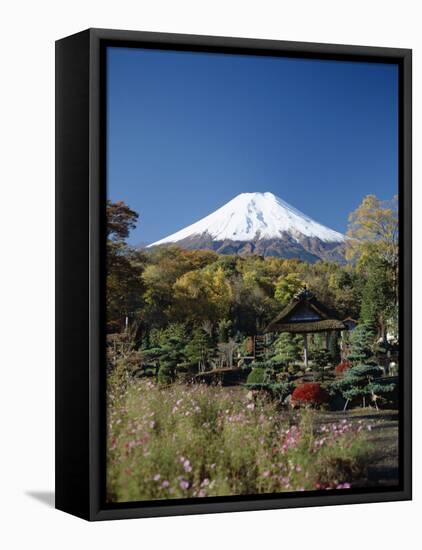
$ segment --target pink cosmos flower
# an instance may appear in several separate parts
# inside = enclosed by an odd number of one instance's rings
[[[339,484],[336,487],[336,489],[349,489],[351,488],[351,484],[347,482]]]
[[[185,472],[190,472],[192,471],[192,467],[189,460],[185,460],[183,464],[183,469],[184,467]]]
[[[181,480],[179,484],[180,488],[185,491],[186,490],[189,488],[189,482],[185,480]]]

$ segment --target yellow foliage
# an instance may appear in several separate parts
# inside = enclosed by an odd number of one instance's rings
[[[277,301],[284,307],[298,291],[304,288],[304,283],[296,273],[291,273],[287,275],[279,277],[276,282],[275,288],[275,292],[274,296]]]
[[[374,195],[368,195],[363,200],[359,207],[349,215],[349,226],[347,234],[349,238],[347,242],[346,253],[347,260],[358,260],[358,267],[363,267],[370,258],[375,254],[379,255],[393,267],[397,266],[398,256],[398,199],[396,195],[391,201],[382,201]]]

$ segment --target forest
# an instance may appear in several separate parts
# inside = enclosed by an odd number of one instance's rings
[[[127,238],[140,217],[123,202],[108,203],[107,210],[108,225],[107,246],[108,269],[107,274],[107,330],[110,335],[124,334],[135,364],[156,365],[161,380],[174,380],[178,373],[195,372],[222,365],[233,366],[234,357],[247,355],[251,337],[263,333],[267,325],[301,289],[307,288],[326,306],[336,312],[340,319],[351,318],[365,326],[380,350],[388,348],[390,342],[398,343],[398,254],[397,199],[384,203],[370,194],[350,216],[345,264],[318,262],[312,264],[294,259],[285,259],[273,257],[220,255],[208,250],[186,250],[173,246],[138,249],[127,245]],[[301,351],[297,336],[282,334],[275,340],[273,354],[283,361],[299,361]],[[332,360],[340,362],[338,351],[334,350]],[[316,336],[313,340],[315,353],[320,346]]]

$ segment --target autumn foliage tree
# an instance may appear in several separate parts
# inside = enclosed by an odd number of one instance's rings
[[[368,195],[363,200],[361,204],[349,217],[349,224],[346,257],[356,263],[358,271],[364,275],[365,282],[362,288],[360,319],[366,323],[371,323],[377,327],[379,337],[385,340],[388,326],[397,332],[398,300],[399,253],[398,214],[398,196],[389,201],[382,201],[374,195]]]
[[[363,200],[360,206],[349,215],[349,226],[347,234],[349,238],[347,242],[347,255],[348,259],[357,259],[364,263],[373,253],[385,260],[392,268],[396,268],[398,264],[398,197],[396,196],[390,201],[382,201],[374,195],[368,195]]]
[[[292,404],[296,406],[315,406],[325,404],[328,400],[328,394],[322,387],[319,383],[313,382],[299,384],[294,390],[292,394]]]
[[[374,195],[368,195],[363,200],[360,206],[350,214],[349,219],[348,237],[346,253],[347,260],[357,261],[358,267],[364,270],[374,257],[380,259],[389,270],[393,286],[397,289],[398,276],[399,241],[398,224],[398,196],[389,201],[382,201]]]
[[[283,307],[287,305],[296,293],[300,291],[304,287],[304,283],[296,273],[291,273],[284,276],[280,276],[277,280],[275,286],[275,291],[274,296],[281,306]]]
[[[124,325],[124,318],[130,315],[140,306],[143,288],[141,277],[144,260],[140,253],[130,248],[126,241],[130,232],[136,225],[138,218],[138,214],[121,201],[114,203],[107,200],[107,288],[106,299],[108,324],[115,329]]]

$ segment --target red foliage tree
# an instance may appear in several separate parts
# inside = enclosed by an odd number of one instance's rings
[[[342,376],[345,371],[349,369],[352,365],[351,364],[348,360],[344,360],[336,366],[335,371],[336,376]]]
[[[327,393],[321,386],[319,383],[303,383],[296,387],[292,394],[292,403],[295,405],[319,405],[327,402],[329,397]]]

